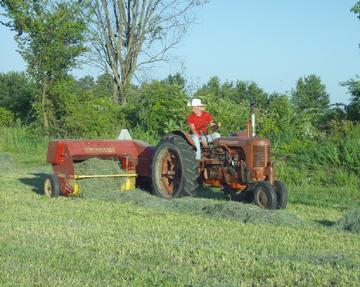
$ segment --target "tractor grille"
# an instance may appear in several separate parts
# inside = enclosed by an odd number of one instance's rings
[[[261,145],[262,146],[256,145],[254,146],[253,147],[254,156],[253,159],[253,166],[256,167],[266,167],[267,162],[269,159],[269,146],[265,146]]]

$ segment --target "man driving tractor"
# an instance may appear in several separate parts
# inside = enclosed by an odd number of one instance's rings
[[[193,141],[194,141],[196,149],[196,160],[201,160],[201,151],[200,142],[205,147],[207,147],[207,144],[213,142],[216,138],[220,137],[220,133],[214,132],[209,134],[207,133],[208,127],[214,127],[217,125],[213,122],[213,118],[211,114],[205,111],[204,106],[201,102],[201,100],[196,98],[187,104],[187,105],[192,108],[192,113],[188,116],[187,121],[190,127]]]

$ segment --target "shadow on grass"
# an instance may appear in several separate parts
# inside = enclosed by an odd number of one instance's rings
[[[198,198],[214,199],[219,200],[228,200],[225,196],[223,192],[219,189],[214,188],[210,187],[198,187],[195,191],[193,197]]]
[[[315,220],[314,222],[318,224],[322,225],[326,227],[331,227],[335,225],[336,223],[336,222],[328,220]]]
[[[45,179],[48,174],[44,173],[32,173],[33,177],[25,178],[21,178],[19,179],[22,183],[31,187],[33,192],[40,195],[43,195],[44,193],[43,187]]]

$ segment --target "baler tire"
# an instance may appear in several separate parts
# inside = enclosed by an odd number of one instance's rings
[[[255,186],[253,190],[253,200],[256,205],[262,208],[267,209],[276,209],[277,205],[277,195],[275,191],[272,187],[269,182],[263,181],[265,182],[260,182],[255,184]]]
[[[44,193],[47,197],[52,198],[60,196],[60,187],[58,179],[54,174],[51,174],[47,176],[44,182]]]
[[[275,180],[273,185],[273,189],[274,189],[277,195],[277,209],[284,209],[287,207],[288,197],[288,192],[285,186],[281,181]]]
[[[193,192],[198,186],[198,182],[197,163],[195,159],[195,150],[182,136],[176,135],[170,135],[163,139],[158,145],[153,158],[152,169],[152,193],[157,196],[169,199],[170,198],[179,197],[187,195],[191,196]],[[170,165],[175,170],[169,171],[165,175],[164,168]],[[170,183],[171,176],[173,176],[174,181]],[[171,171],[173,174],[169,175]],[[171,189],[171,183],[173,187]]]

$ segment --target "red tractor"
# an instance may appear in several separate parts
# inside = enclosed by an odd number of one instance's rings
[[[253,111],[247,125],[247,131],[237,132],[228,137],[220,137],[206,147],[202,147],[202,157],[200,161],[195,161],[195,146],[190,134],[180,131],[175,131],[165,136],[156,148],[153,158],[152,167],[152,189],[154,194],[166,198],[170,198],[192,194],[199,184],[223,188],[225,195],[234,200],[251,201],[262,208],[273,209],[286,208],[288,197],[287,189],[283,183],[276,179],[275,171],[270,156],[270,140],[260,138],[255,135],[255,117]]]
[[[262,139],[255,135],[255,117],[253,112],[248,122],[246,131],[235,133],[228,137],[220,137],[206,147],[202,147],[202,157],[200,161],[195,161],[195,146],[190,134],[180,131],[175,131],[165,136],[156,148],[138,140],[127,139],[119,140],[56,140],[49,143],[47,161],[52,164],[54,173],[46,178],[44,186],[45,194],[51,197],[60,195],[69,196],[79,194],[78,180],[97,177],[120,177],[126,179],[121,186],[122,191],[135,188],[135,182],[138,187],[150,187],[153,194],[168,199],[185,195],[191,195],[200,184],[216,187],[221,187],[230,199],[251,201],[263,208],[272,209],[286,208],[288,195],[284,184],[276,179],[273,163],[270,158],[270,140]],[[95,157],[102,159],[115,159],[120,165],[123,172],[119,174],[99,175],[77,175],[74,163]]]

